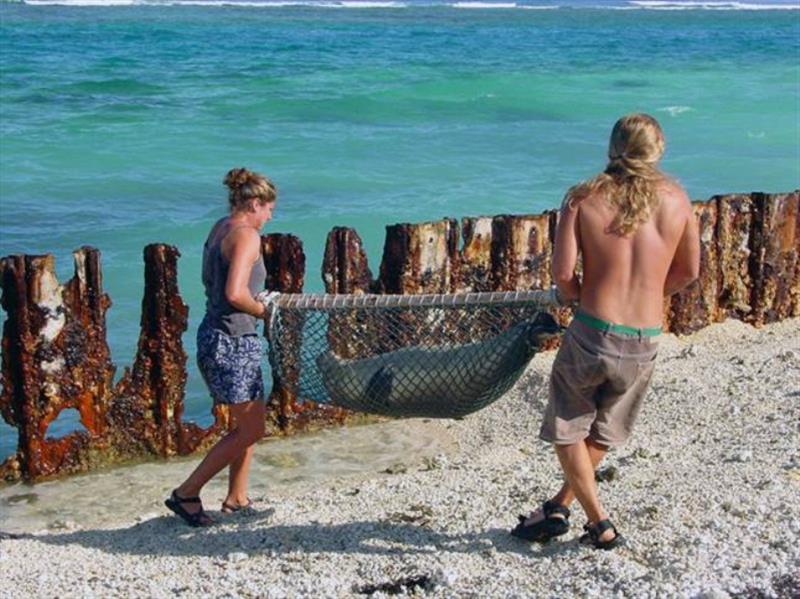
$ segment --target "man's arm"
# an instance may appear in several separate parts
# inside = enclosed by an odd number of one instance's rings
[[[566,301],[579,300],[580,292],[580,282],[575,272],[580,247],[579,216],[579,203],[571,201],[571,195],[569,191],[561,207],[556,233],[552,262],[552,275],[561,297]]]
[[[697,279],[699,275],[700,259],[700,244],[698,226],[688,198],[685,198],[685,220],[684,229],[666,278],[664,292],[665,297],[671,296],[685,288]]]

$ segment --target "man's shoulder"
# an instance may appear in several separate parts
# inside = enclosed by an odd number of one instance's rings
[[[675,179],[669,176],[665,176],[658,184],[657,189],[657,193],[659,197],[660,206],[662,210],[666,209],[670,213],[684,213],[688,214],[691,210],[691,201],[684,187]]]
[[[662,197],[662,199],[673,200],[677,201],[688,202],[689,200],[686,190],[684,188],[677,179],[669,175],[664,175],[658,184],[657,188],[658,192]]]

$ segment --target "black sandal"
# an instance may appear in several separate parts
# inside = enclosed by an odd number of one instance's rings
[[[247,503],[242,505],[236,504],[231,504],[224,501],[222,503],[221,509],[221,513],[226,514],[230,514],[238,512],[242,510],[246,510],[252,508],[254,502],[249,498],[247,498]]]
[[[615,548],[624,544],[624,538],[616,529],[609,519],[604,519],[593,525],[589,523],[584,525],[585,532],[579,539],[579,544],[590,545],[597,549],[610,550]],[[613,530],[615,536],[611,539],[607,541],[601,541],[600,537],[606,530]]]
[[[569,529],[569,525],[570,509],[556,502],[550,501],[545,501],[542,505],[543,518],[535,523],[527,524],[525,523],[529,516],[519,515],[519,522],[515,528],[511,530],[511,535],[524,540],[534,542],[546,542],[553,538],[566,534]]]
[[[203,527],[212,525],[213,521],[204,511],[201,504],[200,510],[194,513],[189,512],[181,505],[185,503],[201,503],[200,497],[182,497],[177,494],[177,490],[173,490],[170,497],[164,502],[167,508],[183,519],[189,526],[196,527]]]

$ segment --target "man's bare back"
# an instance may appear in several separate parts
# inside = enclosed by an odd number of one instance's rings
[[[658,187],[659,205],[649,219],[630,236],[620,236],[610,230],[616,215],[615,209],[605,199],[597,194],[578,203],[578,231],[580,252],[583,258],[583,277],[580,296],[580,305],[586,312],[608,321],[636,327],[656,327],[661,325],[663,314],[663,298],[671,290],[664,285],[674,286],[678,279],[696,279],[695,266],[698,262],[693,254],[698,245],[696,241],[697,230],[689,199],[683,189],[676,182],[665,179]]]

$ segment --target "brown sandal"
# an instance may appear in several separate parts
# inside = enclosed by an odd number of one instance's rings
[[[253,507],[253,501],[248,497],[247,503],[242,505],[236,504],[231,504],[224,501],[222,502],[221,513],[226,514],[231,514],[248,509]]]

